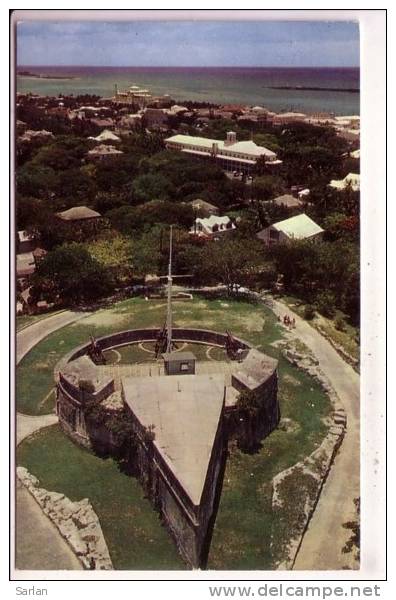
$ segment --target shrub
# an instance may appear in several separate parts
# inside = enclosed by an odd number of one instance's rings
[[[312,320],[314,318],[315,314],[315,310],[313,306],[309,304],[305,306],[304,311],[304,319],[308,320]]]
[[[346,325],[344,320],[342,317],[338,316],[335,320],[334,322],[335,328],[339,331],[345,331],[346,327]]]
[[[335,299],[333,294],[329,292],[324,292],[319,294],[316,300],[316,306],[318,311],[324,316],[330,318],[334,317],[335,313]]]

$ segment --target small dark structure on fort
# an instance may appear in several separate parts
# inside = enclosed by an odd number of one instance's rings
[[[57,366],[57,412],[62,429],[77,442],[87,447],[118,456],[123,452],[123,457],[137,476],[173,538],[180,553],[192,568],[201,568],[205,566],[222,483],[228,440],[235,439],[243,448],[252,449],[277,426],[280,416],[277,394],[277,361],[263,354],[229,332],[225,334],[209,330],[172,327],[172,281],[170,248],[168,279],[168,302],[166,326],[161,329],[145,329],[124,331],[97,339],[69,353]],[[101,364],[104,350],[141,342],[150,342],[162,351],[162,367],[151,368],[143,375],[121,377],[117,382],[110,366]],[[205,363],[197,362],[193,353],[175,349],[175,342],[199,343],[225,349],[233,360],[228,364],[228,374],[204,370]],[[246,399],[253,398],[254,410],[247,410]],[[120,443],[120,430],[124,433]]]
[[[91,342],[88,350],[88,354],[94,364],[98,365],[101,364],[106,364],[106,359],[101,348],[98,345],[95,338],[91,335],[90,338]]]

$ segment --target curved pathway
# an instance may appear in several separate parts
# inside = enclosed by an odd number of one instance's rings
[[[19,332],[17,333],[16,350],[16,364],[39,342],[53,332],[67,325],[92,314],[89,312],[73,311],[67,310],[42,319],[24,328]]]
[[[348,521],[357,520],[353,500],[360,496],[360,378],[353,368],[345,362],[327,340],[304,320],[283,303],[274,300],[273,311],[281,317],[286,314],[295,318],[296,326],[292,333],[310,348],[319,361],[320,368],[330,381],[346,411],[347,419],[347,432],[323,488],[316,508],[304,537],[294,565],[294,570],[338,570],[344,568],[358,568],[351,554],[343,554],[342,549],[352,533],[342,526]]]
[[[16,478],[16,498],[15,565],[16,569],[29,570],[82,570],[82,565],[50,519],[43,513],[34,499],[22,484]],[[53,332],[90,314],[85,312],[66,311],[43,319],[25,328],[17,333],[16,348],[16,365],[39,342]],[[58,420],[55,414],[32,416],[17,413],[16,440],[17,445],[25,438],[42,428],[56,423]]]

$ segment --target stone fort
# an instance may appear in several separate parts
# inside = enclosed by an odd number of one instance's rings
[[[213,527],[220,495],[229,440],[236,440],[243,449],[252,449],[278,425],[280,413],[277,395],[277,361],[230,334],[195,328],[172,328],[172,233],[171,229],[168,277],[168,299],[166,324],[162,330],[154,328],[128,330],[95,339],[67,354],[55,368],[56,388],[56,410],[62,430],[76,442],[99,453],[122,457],[130,472],[138,477],[146,493],[175,542],[182,557],[193,568],[205,567]],[[145,345],[149,344],[155,357],[152,362],[106,365],[105,351]],[[193,352],[185,350],[185,346],[198,349],[198,345],[221,350],[227,354],[228,361],[197,360]]]
[[[91,343],[77,348],[63,358],[56,368],[57,392],[56,409],[62,429],[78,444],[110,454],[117,453],[117,442],[113,431],[100,424],[90,422],[88,407],[99,406],[115,417],[126,412],[137,443],[129,459],[147,494],[173,538],[181,555],[193,567],[204,567],[208,548],[210,532],[216,509],[216,498],[220,491],[228,440],[247,440],[250,446],[257,444],[277,426],[280,416],[277,394],[277,361],[258,351],[242,340],[234,338],[239,351],[237,360],[226,362],[197,361],[192,353],[175,350],[163,356],[162,361],[129,366],[96,364],[89,355]],[[96,339],[97,348],[102,351],[133,344],[156,342],[160,333],[160,329],[139,329],[125,331]],[[224,348],[227,343],[227,335],[215,331],[183,328],[173,330],[173,341]],[[237,405],[241,392],[255,393],[256,411],[251,415]]]

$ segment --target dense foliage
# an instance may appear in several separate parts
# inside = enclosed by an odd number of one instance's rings
[[[117,144],[123,154],[108,160],[92,163],[86,156],[93,143],[88,136],[99,133],[89,119],[69,120],[56,112],[57,102],[53,101],[53,112],[40,110],[33,100],[28,99],[18,110],[17,116],[31,129],[47,129],[55,135],[47,140],[17,143],[17,198],[16,215],[18,229],[28,229],[49,253],[41,262],[32,281],[35,297],[56,298],[66,303],[89,300],[107,293],[115,286],[127,284],[148,274],[165,274],[167,262],[167,229],[170,224],[178,225],[175,256],[175,271],[191,275],[195,284],[224,284],[230,293],[242,285],[268,289],[281,273],[286,292],[294,294],[326,316],[333,316],[336,309],[343,311],[355,324],[359,318],[359,193],[349,188],[341,192],[328,187],[331,179],[344,177],[349,172],[359,172],[359,161],[349,156],[350,146],[331,128],[299,123],[282,126],[211,116],[199,130],[194,117],[176,116],[171,123],[175,131],[224,139],[228,130],[235,130],[239,140],[250,139],[275,151],[283,162],[275,171],[261,161],[252,182],[227,176],[213,161],[203,162],[177,152],[165,150],[165,132],[135,128]],[[294,242],[266,249],[254,237],[259,230],[290,215],[288,210],[268,201],[279,195],[289,193],[292,185],[306,186],[311,190],[305,212],[326,230],[321,243]],[[187,234],[199,214],[188,202],[197,198],[208,201],[234,218],[238,226],[235,233],[221,241],[204,243]],[[98,231],[66,226],[55,217],[55,213],[74,206],[86,206],[99,212],[105,219]],[[75,109],[83,99],[64,98],[64,104]],[[95,98],[86,97],[86,103],[95,102]]]

